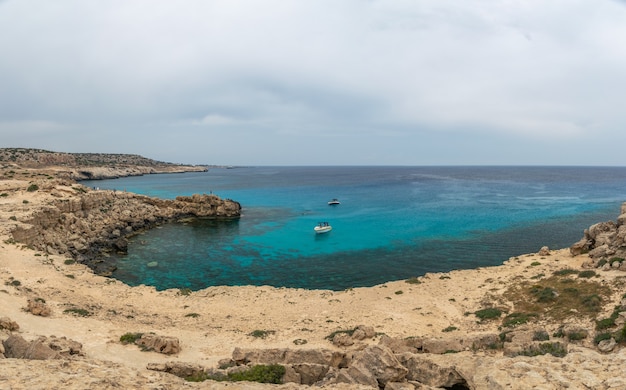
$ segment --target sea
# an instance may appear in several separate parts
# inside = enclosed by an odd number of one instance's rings
[[[451,166],[431,167],[409,166],[278,166],[211,168],[206,172],[149,175],[108,180],[84,181],[86,186],[130,192],[169,199],[180,195],[213,194],[238,201],[242,206],[242,217],[236,220],[198,220],[163,225],[131,238],[127,255],[114,255],[110,260],[117,268],[112,277],[130,285],[150,285],[160,290],[172,288],[197,290],[212,286],[264,285],[293,288],[343,290],[356,287],[372,286],[432,273],[497,265],[513,257],[536,252],[544,246],[554,249],[568,247],[583,237],[584,229],[597,222],[615,220],[626,197],[626,167],[523,167]],[[333,227],[330,233],[316,234],[313,229],[319,222],[327,222]],[[332,207],[326,202],[335,198],[341,202]]]

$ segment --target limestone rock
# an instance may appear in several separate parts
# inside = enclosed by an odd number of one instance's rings
[[[591,259],[603,260],[602,262],[596,261],[596,267],[602,267],[603,270],[622,269],[621,263],[612,268],[610,263],[608,266],[605,262],[613,258],[626,258],[626,215],[624,212],[626,209],[626,201],[621,206],[621,212],[616,222],[612,221],[596,223],[585,230],[583,238],[579,241],[570,247],[570,253],[574,256],[584,253],[588,253]]]
[[[299,381],[297,383],[308,385],[312,385],[323,380],[330,370],[330,366],[320,364],[304,363],[299,364],[295,364],[291,365],[292,369],[297,373],[299,377]]]
[[[27,311],[34,315],[45,317],[50,316],[51,312],[50,308],[46,306],[45,302],[43,300],[35,299],[29,299],[27,302]]]
[[[19,325],[8,317],[1,317],[0,320],[0,329],[2,329],[10,331],[15,331],[19,330]]]
[[[342,347],[346,347],[354,345],[358,341],[362,341],[368,339],[374,338],[376,335],[374,328],[370,326],[360,325],[350,332],[339,332],[334,335],[331,341],[335,346]]]
[[[177,354],[181,351],[180,344],[178,338],[166,336],[160,336],[153,333],[146,333],[141,336],[135,343],[149,350],[153,350],[160,353],[165,354]]]
[[[235,348],[232,354],[232,360],[236,365],[257,364],[302,364],[304,363],[322,365],[339,368],[340,367],[345,367],[346,363],[346,357],[345,353],[323,349],[308,350],[273,349],[251,349]]]
[[[600,341],[597,347],[599,351],[606,353],[613,351],[617,344],[615,339],[614,338],[610,338],[610,339]]]
[[[148,364],[146,368],[149,370],[164,372],[175,375],[182,378],[185,378],[197,376],[205,372],[204,368],[198,365],[181,362],[167,362],[163,363],[152,363]]]
[[[398,357],[403,365],[407,368],[408,372],[406,378],[411,381],[416,381],[431,386],[439,388],[444,387],[449,388],[455,385],[461,385],[467,383],[466,379],[453,367],[449,365],[443,365],[436,362],[427,355],[421,354],[403,354]]]
[[[548,246],[543,246],[538,253],[538,255],[542,256],[546,256],[550,255],[550,250]]]
[[[383,335],[378,343],[381,345],[391,349],[394,354],[399,354],[408,352],[411,353],[417,353],[422,350],[423,342],[423,338],[413,338],[403,339],[393,338],[386,335]]]
[[[73,355],[82,355],[82,345],[74,341],[63,338],[58,338],[54,337],[48,338],[43,336],[31,342],[26,341],[22,336],[16,335],[11,335],[7,340],[3,341],[5,351],[4,355],[8,358],[27,359],[42,360],[63,358]]]
[[[347,374],[352,378],[358,379],[355,383],[370,384],[372,376],[374,378],[378,387],[383,387],[390,382],[399,382],[404,381],[408,371],[398,360],[391,350],[382,346],[377,345],[370,346],[359,352],[355,356],[350,366],[346,370]]]
[[[108,275],[116,268],[107,263],[107,252],[115,251],[126,252],[128,248],[127,236],[163,223],[175,221],[183,217],[206,218],[222,218],[227,219],[240,217],[242,207],[238,202],[222,199],[215,195],[196,195],[175,200],[166,200],[118,191],[88,191],[76,194],[70,199],[58,199],[33,211],[32,217],[14,228],[11,233],[15,241],[51,254],[66,254],[87,265],[97,274]]]

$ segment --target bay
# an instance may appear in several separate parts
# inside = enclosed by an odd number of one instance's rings
[[[209,192],[242,203],[242,217],[235,221],[198,220],[187,224],[168,224],[132,238],[127,255],[114,258],[117,268],[112,276],[131,285],[146,284],[160,289],[175,288],[199,289],[217,285],[262,285],[335,290],[374,285],[424,274],[500,264],[511,257],[537,251],[544,245],[553,248],[567,247],[582,237],[583,230],[593,223],[615,219],[625,197],[626,167],[346,167],[262,167],[212,168],[203,173],[166,174],[82,182],[89,186],[127,191],[165,198]],[[319,221],[328,221],[334,228],[329,234],[317,235],[312,230]],[[338,198],[342,204],[329,207],[327,200]]]

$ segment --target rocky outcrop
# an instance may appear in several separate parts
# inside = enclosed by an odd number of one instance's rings
[[[106,253],[113,251],[122,252],[126,251],[128,243],[127,238],[142,231],[163,223],[176,221],[183,218],[215,218],[224,219],[239,218],[242,209],[238,202],[222,199],[215,195],[194,195],[190,197],[179,197],[174,200],[166,200],[118,191],[104,191],[83,189],[73,196],[64,196],[60,194],[52,201],[35,211],[30,218],[20,222],[12,231],[13,240],[49,254],[66,254],[89,266],[98,274],[109,275],[114,269],[106,260]]]
[[[621,205],[620,214],[616,221],[603,222],[594,224],[584,231],[584,237],[570,247],[571,254],[575,256],[584,253],[588,253],[591,261],[583,265],[592,268],[601,268],[605,270],[617,269],[626,270],[626,202]]]
[[[169,355],[177,354],[181,351],[180,342],[178,338],[169,336],[160,336],[156,334],[152,333],[145,333],[134,343],[140,346],[145,350],[155,351],[156,352]]]
[[[4,354],[6,358],[29,359],[41,360],[66,358],[75,355],[83,355],[82,346],[80,343],[64,338],[66,337],[57,338],[53,336],[49,338],[42,336],[35,340],[28,342],[22,336],[12,334],[7,339],[2,342],[4,349]]]
[[[0,317],[0,330],[14,331],[19,330],[19,325],[14,321],[13,321],[8,317]]]
[[[31,313],[31,314],[39,316],[46,317],[50,316],[51,312],[50,308],[46,304],[44,300],[38,299],[29,299],[27,302],[27,306],[26,311]]]

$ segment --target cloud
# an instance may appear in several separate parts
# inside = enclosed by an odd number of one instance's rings
[[[626,90],[626,51],[621,49],[626,38],[626,8],[618,1],[558,0],[552,2],[475,0],[467,1],[438,0],[417,2],[407,0],[285,1],[214,0],[177,2],[150,0],[96,2],[80,0],[41,1],[23,0],[0,3],[0,122],[15,124],[0,127],[3,139],[18,139],[19,130],[33,128],[34,123],[58,123],[58,136],[81,141],[74,148],[120,148],[105,135],[96,144],[80,134],[104,132],[125,135],[127,145],[139,145],[153,133],[165,138],[168,131],[197,137],[220,135],[241,145],[228,151],[233,160],[255,159],[254,151],[260,144],[277,145],[276,157],[286,150],[306,148],[312,138],[333,139],[351,155],[337,160],[368,161],[377,143],[397,147],[430,137],[433,149],[460,135],[470,140],[490,136],[509,142],[528,140],[587,139],[598,134],[615,137],[625,121],[622,91]],[[283,163],[310,163],[316,160],[299,161],[306,153],[292,153]],[[407,153],[407,163],[421,163],[420,158]],[[219,153],[228,159],[222,150],[204,149],[204,153]],[[259,164],[267,159],[267,153],[258,153]],[[168,148],[150,145],[161,153]]]

